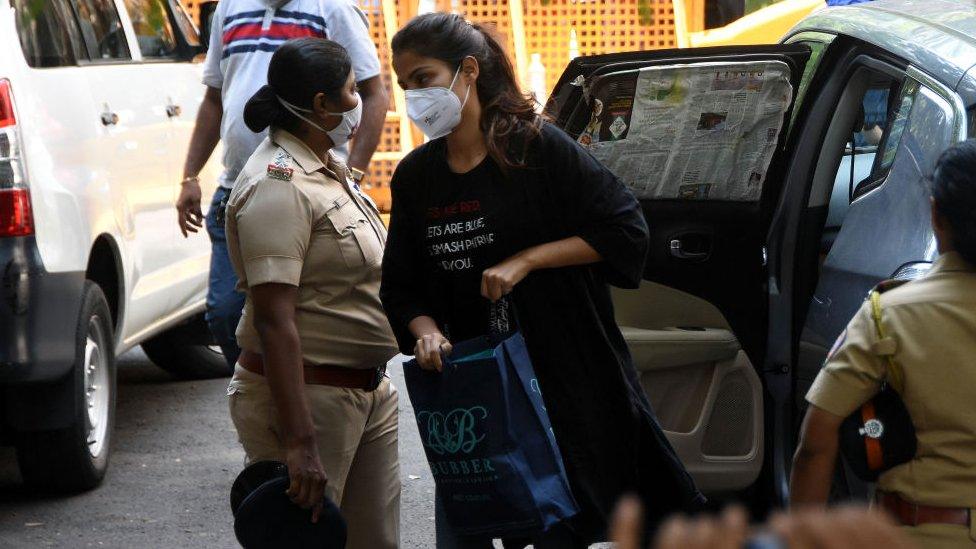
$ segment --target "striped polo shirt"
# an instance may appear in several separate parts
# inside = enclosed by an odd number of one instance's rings
[[[273,52],[287,40],[304,37],[322,37],[338,42],[349,52],[357,82],[377,76],[380,72],[378,57],[368,27],[368,19],[354,0],[221,0],[213,20],[209,47],[204,67],[203,84],[221,90],[224,111],[221,126],[224,170],[220,178],[220,185],[230,188],[250,156],[267,134],[254,134],[243,122],[243,109],[250,97],[266,83],[268,67]],[[337,150],[341,155],[346,151]]]

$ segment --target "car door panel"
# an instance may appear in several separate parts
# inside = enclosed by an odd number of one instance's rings
[[[641,383],[670,441],[702,490],[709,494],[747,488],[758,478],[763,462],[763,390],[756,366],[761,366],[766,332],[766,304],[763,243],[782,179],[780,154],[793,95],[809,54],[808,46],[729,47],[632,53],[577,59],[565,72],[547,108],[566,131],[586,144],[637,193],[650,229],[650,248],[644,283],[637,291],[614,290],[616,316],[634,357]],[[768,162],[761,187],[716,188],[706,174],[698,174],[691,194],[671,178],[665,180],[673,165],[691,166],[693,147],[709,140],[709,132],[726,132],[732,144],[715,154],[730,154],[738,168],[752,145],[756,156]],[[667,111],[653,112],[656,102],[676,104],[674,139],[665,146],[669,132],[652,143],[653,154],[667,154],[667,164],[653,164],[658,176],[642,186],[643,172],[622,173],[627,164],[603,151],[629,139],[638,153],[646,124],[668,129]],[[774,97],[776,88],[763,89],[765,73],[771,83],[778,72],[788,83],[790,94],[782,93],[780,111],[760,114],[762,94]],[[760,116],[782,117],[775,135],[750,133]],[[711,85],[704,92],[675,84],[687,74],[685,82],[708,81]],[[742,87],[730,88],[721,80],[730,74],[745,75]],[[667,82],[656,92],[655,78]],[[632,93],[631,103],[617,99]]]
[[[630,349],[640,382],[667,437],[702,490],[711,494],[743,489],[754,483],[761,470],[764,454],[762,385],[755,370],[721,312],[713,305],[702,299],[664,285],[645,281],[638,290],[613,289],[616,317]]]
[[[155,81],[142,65],[132,63],[93,66],[86,68],[92,96],[103,110],[117,116],[117,123],[104,126],[97,121],[102,133],[100,159],[106,167],[107,182],[112,194],[116,220],[131,264],[126,287],[131,289],[121,341],[167,314],[171,306],[167,268],[170,264],[174,238],[173,189],[173,174],[169,166],[170,138],[163,96]]]
[[[929,189],[927,181],[940,152],[962,136],[951,122],[953,118],[952,108],[948,100],[923,87],[916,92],[907,127],[898,143],[894,161],[883,184],[856,199],[848,208],[833,246],[825,259],[801,337],[798,370],[798,400],[802,399],[803,394],[819,371],[829,349],[862,303],[869,290],[881,280],[892,277],[902,266],[916,262],[933,261],[937,253],[930,223]]]

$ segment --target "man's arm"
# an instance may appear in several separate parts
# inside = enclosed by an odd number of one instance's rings
[[[373,154],[379,142],[385,122],[389,103],[389,95],[383,83],[381,76],[376,76],[357,83],[363,105],[363,113],[359,128],[352,144],[348,163],[350,167],[366,172]]]
[[[180,195],[177,201],[178,220],[183,237],[187,237],[189,233],[196,233],[203,224],[203,215],[201,209],[201,191],[199,182],[195,179],[212,154],[220,138],[220,129],[222,118],[222,101],[220,89],[208,86],[198,112],[185,163]]]
[[[801,440],[794,457],[790,485],[791,497],[790,505],[794,508],[809,506],[826,506],[829,495],[839,446],[839,430],[844,418],[811,404],[808,409],[801,428]]]

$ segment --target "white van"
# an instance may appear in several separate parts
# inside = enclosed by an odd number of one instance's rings
[[[176,0],[15,0],[0,2],[0,437],[0,443],[16,445],[21,473],[28,485],[57,490],[84,490],[98,485],[108,465],[115,400],[115,357],[140,343],[154,362],[180,377],[205,377],[230,373],[203,321],[210,255],[209,238],[202,232],[185,240],[179,233],[175,208],[187,146],[205,89],[201,82],[203,50],[196,26]],[[205,197],[213,192],[219,168],[212,162],[201,175]]]

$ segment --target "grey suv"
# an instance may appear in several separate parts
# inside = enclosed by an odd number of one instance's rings
[[[805,394],[832,345],[874,284],[889,277],[913,278],[923,273],[937,254],[929,223],[928,175],[941,151],[970,135],[976,119],[976,13],[970,0],[882,0],[857,6],[819,10],[801,22],[779,44],[638,52],[579,58],[569,63],[546,108],[553,118],[626,182],[640,199],[651,230],[651,254],[641,289],[615,292],[617,316],[632,351],[644,387],[672,443],[702,488],[713,495],[751,490],[757,501],[786,502],[789,468]],[[863,497],[866,488],[841,470],[837,497]]]

